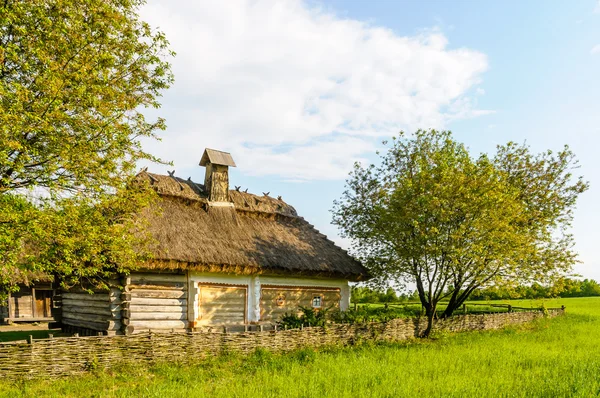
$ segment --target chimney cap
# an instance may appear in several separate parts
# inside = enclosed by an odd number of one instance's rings
[[[208,163],[220,165],[236,167],[236,165],[230,153],[216,150],[212,149],[206,148],[204,152],[200,161],[200,166],[204,166]]]

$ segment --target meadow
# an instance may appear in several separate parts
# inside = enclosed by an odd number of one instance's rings
[[[248,358],[232,354],[199,363],[195,366],[161,365],[151,366],[131,366],[109,371],[99,371],[81,377],[56,380],[16,381],[0,380],[0,397],[130,397],[134,396],[151,397],[207,396],[214,397],[411,397],[415,396],[442,397],[592,397],[600,395],[600,298],[573,298],[543,301],[546,307],[567,306],[567,315],[550,320],[544,319],[528,325],[495,331],[435,335],[432,339],[390,344],[367,344],[359,346],[315,351],[307,349],[284,355],[275,355],[259,350]],[[523,300],[510,302],[516,306],[539,307],[540,301]]]

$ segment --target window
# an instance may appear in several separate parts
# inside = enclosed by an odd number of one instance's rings
[[[314,296],[312,300],[312,307],[315,308],[321,308],[322,306],[322,298],[319,294],[318,296]]]

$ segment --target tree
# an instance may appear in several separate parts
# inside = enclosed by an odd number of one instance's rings
[[[14,1],[9,0],[0,5],[0,201],[0,243],[4,251],[0,267],[28,266],[53,271],[52,261],[70,258],[77,266],[70,276],[85,275],[98,268],[88,266],[101,260],[105,266],[115,268],[114,256],[107,254],[82,262],[75,241],[83,245],[83,237],[104,237],[93,241],[113,253],[128,246],[133,235],[123,230],[131,221],[132,205],[147,202],[149,191],[144,189],[125,194],[138,160],[159,161],[141,148],[141,139],[157,139],[156,131],[165,128],[164,119],[149,121],[144,115],[144,108],[158,108],[160,92],[174,81],[166,58],[172,56],[165,36],[139,19],[138,9],[144,2],[140,0],[59,0]],[[101,220],[94,215],[109,213],[120,216]],[[97,223],[85,222],[85,217],[91,217]],[[35,199],[24,204],[25,197]]]
[[[575,164],[574,155],[566,148],[555,156],[550,151],[534,157],[528,147],[511,144],[498,148],[498,153],[493,159],[484,154],[473,158],[465,146],[453,140],[450,132],[419,131],[409,139],[403,133],[382,157],[380,165],[356,165],[347,182],[347,187],[340,200],[334,203],[333,222],[340,227],[343,236],[353,239],[356,254],[380,281],[404,281],[416,284],[420,300],[425,309],[428,321],[424,335],[430,334],[439,301],[449,300],[444,316],[449,316],[460,307],[474,290],[488,284],[504,284],[533,279],[550,278],[568,271],[576,260],[572,247],[572,237],[567,231],[572,219],[572,208],[578,195],[588,188],[581,178],[573,181],[570,171]]]

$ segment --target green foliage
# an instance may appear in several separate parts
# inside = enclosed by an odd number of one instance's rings
[[[158,108],[160,93],[174,81],[167,58],[173,55],[163,34],[139,19],[138,10],[144,2],[140,0],[67,0],[9,1],[0,6],[0,249],[0,285],[11,285],[29,272],[63,273],[66,283],[103,284],[109,272],[127,272],[138,258],[133,249],[142,246],[143,237],[136,233],[139,221],[134,220],[133,213],[154,198],[150,190],[132,189],[131,180],[137,162],[141,160],[159,161],[141,148],[141,139],[157,139],[156,132],[165,128],[164,119],[147,120],[144,108]]]
[[[395,290],[389,287],[385,290],[366,286],[351,286],[351,303],[397,303],[418,300],[418,295],[416,291],[408,294],[404,293],[398,295]]]
[[[379,322],[385,322],[399,318],[417,317],[420,315],[421,307],[420,305],[408,305],[390,306],[386,305],[382,306],[373,306],[366,304],[368,305],[362,305],[351,308],[345,311],[335,311],[332,313],[331,320],[337,323],[349,323],[354,324],[358,323]]]
[[[577,298],[545,302],[549,308],[565,304],[570,311],[566,316],[494,331],[437,335],[435,340],[415,340],[398,343],[386,343],[319,350],[305,349],[285,354],[273,354],[270,360],[259,355],[258,366],[247,366],[248,357],[211,358],[190,364],[129,365],[88,375],[52,380],[16,380],[4,379],[0,381],[0,397],[80,397],[93,395],[99,397],[128,397],[132,396],[165,397],[191,396],[232,397],[264,396],[269,397],[433,397],[596,397],[600,388],[598,376],[600,369],[600,298]],[[540,306],[530,301],[510,302],[515,306]]]
[[[106,186],[112,187],[124,176],[130,175],[139,159],[155,159],[142,150],[139,137],[155,138],[155,130],[165,128],[164,120],[147,121],[143,109],[160,107],[158,100],[161,90],[168,88],[173,80],[169,64],[162,58],[171,55],[166,38],[139,19],[138,10],[144,0],[60,0],[18,1],[8,0],[0,8],[0,153],[0,194],[30,187],[75,191],[105,191]]]
[[[300,306],[299,308],[301,313],[299,316],[297,313],[285,313],[282,317],[278,324],[282,327],[290,329],[294,329],[306,326],[310,327],[313,326],[319,326],[323,327],[326,326],[328,318],[329,308],[315,309],[313,308]]]
[[[548,285],[544,285],[535,282],[529,285],[505,286],[491,286],[484,288],[476,289],[472,294],[470,300],[490,300],[513,299],[535,299],[561,297],[593,297],[600,296],[600,284],[594,280],[587,279],[579,280],[568,278],[561,278]]]
[[[455,141],[450,132],[420,131],[408,139],[402,132],[381,159],[381,164],[365,166],[357,164],[346,183],[347,187],[340,200],[334,203],[333,222],[340,227],[343,236],[354,240],[354,252],[382,285],[389,281],[415,283],[431,327],[438,302],[448,298],[447,317],[462,304],[474,290],[486,284],[535,280],[542,281],[552,279],[569,271],[576,260],[576,255],[572,250],[573,240],[568,231],[572,221],[572,210],[578,196],[589,187],[582,179],[573,177],[570,171],[577,166],[573,153],[567,148],[555,155],[550,151],[537,155],[531,153],[528,147],[512,143],[498,147],[496,156],[473,157],[465,146]]]

